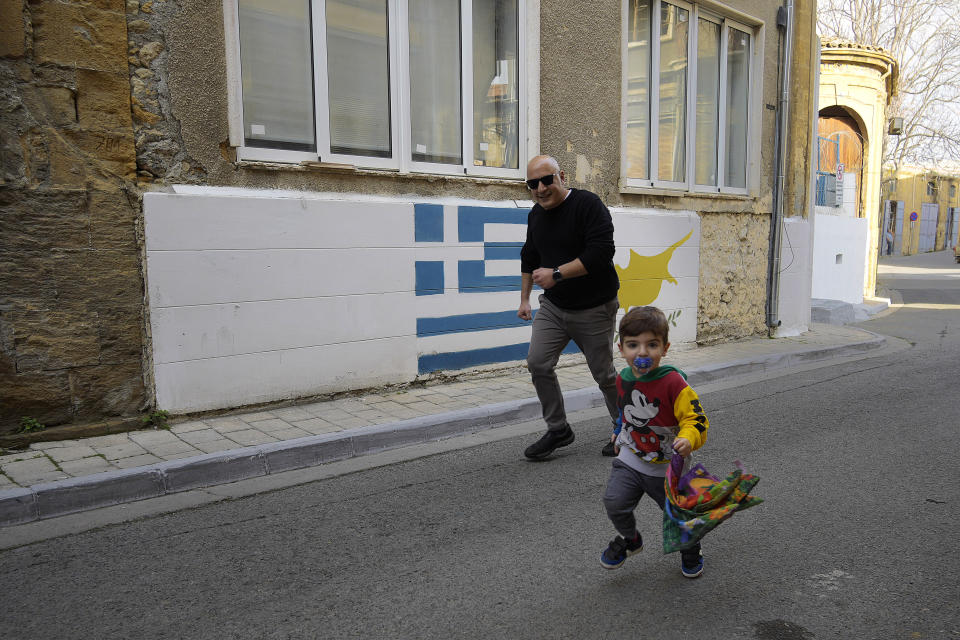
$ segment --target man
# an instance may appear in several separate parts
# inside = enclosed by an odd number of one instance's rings
[[[561,390],[555,371],[559,356],[572,338],[585,356],[588,366],[602,393],[612,421],[618,416],[616,387],[612,353],[615,317],[619,306],[617,295],[619,280],[612,261],[615,249],[611,214],[599,198],[592,192],[565,187],[565,175],[553,157],[537,156],[528,162],[526,182],[536,202],[529,213],[526,240],[521,251],[521,300],[517,317],[531,321],[530,295],[534,284],[541,287],[540,308],[534,320],[527,361],[548,430],[539,440],[528,447],[523,454],[530,459],[546,458],[557,448],[574,442],[574,434],[566,418]],[[604,455],[615,455],[610,444],[604,448]]]

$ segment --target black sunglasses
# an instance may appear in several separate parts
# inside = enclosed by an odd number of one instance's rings
[[[550,174],[537,178],[529,179],[525,181],[528,189],[532,190],[536,190],[541,182],[545,186],[549,186],[553,184],[554,178],[557,174]]]

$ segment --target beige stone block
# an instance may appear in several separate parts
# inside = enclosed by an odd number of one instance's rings
[[[74,92],[66,87],[38,87],[37,90],[45,107],[51,123],[58,126],[71,125],[77,123],[77,105]]]
[[[29,190],[0,192],[0,234],[6,250],[84,249],[90,246],[90,232],[85,190],[72,190]]]
[[[16,312],[10,314],[10,321],[14,329],[14,344],[17,372],[53,371],[79,366],[99,365],[99,343],[98,320],[95,314],[84,312],[54,311]]]
[[[75,414],[78,419],[96,419],[114,415],[130,415],[138,413],[146,404],[141,365],[139,361],[81,368],[70,370],[71,392]]]
[[[137,211],[128,199],[125,193],[118,191],[114,192],[92,191],[89,196],[90,242],[94,248],[120,249],[133,251],[137,249],[136,227]]]
[[[45,152],[49,155],[46,159],[49,164],[49,178],[52,185],[58,187],[84,187],[87,182],[88,173],[83,155],[70,141],[57,134],[44,136]]]
[[[117,309],[129,309],[130,305],[142,303],[143,284],[139,269],[139,256],[134,253],[106,250],[70,251],[64,250],[51,252],[49,266],[60,304],[74,303],[88,305],[92,308]]]
[[[23,16],[23,0],[0,0],[0,57],[22,57],[25,53],[25,36]]]
[[[80,126],[92,130],[102,129],[107,130],[132,130],[130,110],[130,87],[128,75],[87,69],[77,69],[77,110]]]
[[[12,434],[18,431],[21,417],[29,416],[48,426],[69,422],[72,415],[72,408],[68,373],[64,371],[44,373],[28,373],[20,374],[4,369],[0,369],[0,398],[0,434]]]
[[[89,164],[92,173],[98,170],[117,177],[131,179],[136,175],[136,162],[133,133],[132,129],[125,131],[100,131],[79,129],[63,131],[63,136],[75,157],[79,157],[80,161]]]
[[[54,2],[45,2],[33,8],[35,56],[39,62],[125,73],[127,69],[127,33],[124,13],[103,10],[93,6],[84,6]]]
[[[116,308],[108,307],[98,310],[100,345],[100,364],[108,364],[134,361],[142,358],[142,349],[144,326],[143,322],[142,309],[139,305],[132,304],[126,308]]]

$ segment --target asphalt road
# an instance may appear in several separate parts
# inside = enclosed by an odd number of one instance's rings
[[[700,459],[715,473],[726,473],[736,459],[762,478],[755,492],[767,502],[733,517],[705,539],[706,572],[698,581],[680,577],[678,556],[660,552],[660,512],[647,501],[638,510],[648,548],[614,572],[601,569],[597,558],[614,533],[599,502],[610,464],[598,454],[607,431],[602,418],[575,423],[577,441],[544,463],[527,462],[520,453],[533,436],[509,438],[282,489],[19,546],[0,552],[0,638],[19,638],[756,638],[762,640],[960,638],[960,570],[955,531],[960,518],[957,429],[960,412],[960,269],[921,268],[907,277],[882,272],[881,279],[902,294],[905,306],[861,326],[911,342],[909,349],[724,388],[704,388],[703,403],[713,426]]]

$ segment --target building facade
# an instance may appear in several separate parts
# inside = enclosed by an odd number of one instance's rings
[[[803,331],[809,318],[810,229],[815,63],[813,3],[692,3],[662,0],[540,1],[316,0],[130,1],[4,3],[0,71],[3,75],[2,228],[5,245],[0,306],[1,433],[25,415],[54,424],[127,416],[153,408],[189,413],[326,394],[517,362],[524,357],[530,328],[517,318],[520,247],[530,200],[523,182],[526,160],[540,152],[556,156],[571,186],[595,191],[613,211],[621,307],[655,303],[669,314],[675,343],[708,343],[771,332]],[[789,229],[791,261],[781,260],[781,229]]]
[[[885,183],[886,198],[884,202],[884,229],[892,240],[883,247],[883,252],[889,255],[912,255],[918,253],[951,249],[957,246],[960,232],[960,172],[951,172],[946,170],[907,166],[899,169],[895,173],[891,170]]]
[[[858,303],[875,294],[878,252],[881,244],[881,185],[884,137],[887,133],[887,107],[897,92],[898,66],[889,53],[878,47],[831,38],[822,38],[820,63],[816,211],[813,270],[813,297]]]

